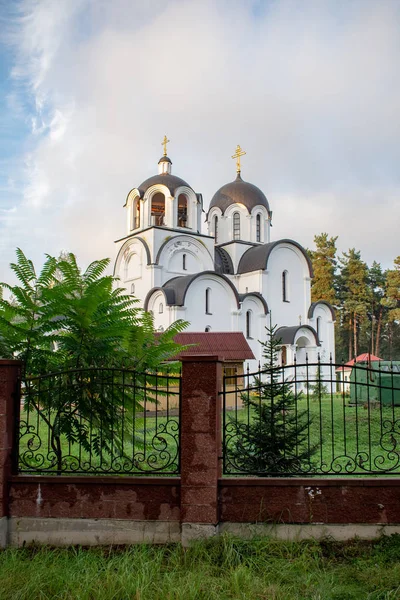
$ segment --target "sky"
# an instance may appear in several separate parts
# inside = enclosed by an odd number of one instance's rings
[[[374,259],[388,269],[400,252],[400,1],[391,0],[145,0],[0,0],[0,281],[13,282],[9,264],[14,259],[17,246],[40,267],[46,254],[58,255],[61,250],[74,252],[83,266],[96,259],[115,256],[114,240],[126,236],[124,204],[128,192],[157,171],[163,136],[168,135],[173,173],[187,181],[196,192],[202,193],[205,210],[217,189],[235,178],[235,161],[230,159],[238,143],[247,153],[242,160],[242,177],[264,190],[273,211],[272,239],[291,238],[311,249],[314,235],[324,232],[337,237],[339,252],[355,247],[369,265]]]

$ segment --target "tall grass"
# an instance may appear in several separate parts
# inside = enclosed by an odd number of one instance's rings
[[[0,553],[0,600],[73,599],[86,600],[201,600],[250,599],[303,600],[360,599],[379,600],[400,598],[400,536],[396,535],[372,543],[357,541],[344,544],[327,541],[282,542],[267,538],[240,540],[227,536],[195,544],[185,551],[180,545],[162,546],[141,546],[85,549],[79,548],[58,549],[40,548],[9,549]]]

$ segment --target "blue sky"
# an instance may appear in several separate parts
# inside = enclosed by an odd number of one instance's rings
[[[235,176],[234,164],[230,157],[238,142],[248,152],[243,161],[243,177],[262,188],[273,208],[273,239],[290,237],[310,248],[314,235],[323,231],[339,236],[339,250],[356,247],[369,264],[375,258],[388,268],[400,251],[399,239],[400,207],[400,121],[397,114],[400,103],[400,3],[390,0],[305,0],[255,0],[112,0],[0,0],[0,281],[10,279],[9,264],[18,245],[37,262],[42,262],[45,253],[56,254],[65,249],[77,253],[82,263],[105,256],[115,257],[113,241],[125,234],[124,201],[129,190],[156,172],[163,134],[169,135],[173,172],[188,181],[197,192],[202,192],[206,209],[214,192]]]

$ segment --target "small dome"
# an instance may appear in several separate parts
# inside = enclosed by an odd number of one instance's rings
[[[172,163],[171,159],[167,156],[162,156],[158,162],[158,164],[162,163],[163,162],[167,162],[171,164],[172,164]]]
[[[149,188],[154,185],[159,184],[165,185],[169,190],[172,196],[174,196],[176,189],[182,186],[186,186],[192,189],[188,183],[182,179],[176,176],[169,173],[162,173],[151,177],[146,180],[137,188],[140,193],[141,198]]]
[[[234,181],[223,186],[216,192],[211,201],[209,211],[214,207],[219,207],[223,214],[230,205],[238,203],[243,204],[247,209],[250,214],[253,208],[260,205],[265,207],[270,214],[270,210],[268,200],[262,191],[253,184],[243,181],[239,173]]]

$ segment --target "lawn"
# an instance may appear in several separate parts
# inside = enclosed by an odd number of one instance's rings
[[[61,549],[38,548],[10,549],[0,552],[0,600],[223,600],[231,599],[238,600],[392,600],[400,598],[400,535],[394,535],[375,542],[354,541],[346,543],[323,541],[284,542],[263,538],[246,541],[226,536],[195,544],[185,551],[180,545],[160,546],[134,546],[125,548]]]
[[[351,405],[349,398],[340,394],[326,394],[319,398],[304,395],[296,400],[296,407],[289,410],[298,411],[309,424],[305,446],[317,448],[312,457],[310,469],[304,464],[304,471],[319,474],[337,474],[400,473],[400,406],[386,406],[375,403]],[[237,432],[236,423],[243,426],[255,418],[253,411],[240,407],[226,411],[226,446],[237,443]]]

